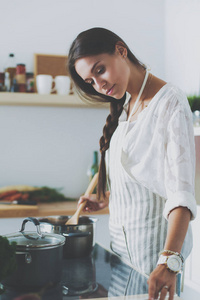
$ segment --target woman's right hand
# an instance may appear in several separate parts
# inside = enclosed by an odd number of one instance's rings
[[[85,201],[87,201],[87,203],[83,210],[85,212],[89,212],[89,213],[97,211],[103,209],[108,206],[110,192],[106,192],[106,198],[104,200],[100,201],[97,200],[96,194],[90,194],[82,196],[80,198],[78,202],[78,206]]]

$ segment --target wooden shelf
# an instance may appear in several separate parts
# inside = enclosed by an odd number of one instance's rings
[[[93,103],[95,104],[86,103],[79,98],[77,94],[71,95],[58,95],[56,94],[42,95],[35,93],[16,93],[4,92],[0,92],[0,105],[9,106],[44,106],[69,107],[90,108],[102,108],[104,109],[109,107],[109,105],[104,103]]]

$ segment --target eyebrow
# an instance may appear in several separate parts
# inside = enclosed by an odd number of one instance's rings
[[[100,61],[100,60],[96,62],[93,66],[91,70],[91,73],[93,73],[96,66]],[[86,81],[88,79],[86,78],[84,81]]]
[[[91,70],[91,73],[93,73],[96,66],[100,61],[97,61],[93,66]]]

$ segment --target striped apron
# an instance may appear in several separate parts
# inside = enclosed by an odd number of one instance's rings
[[[110,193],[109,204],[110,215],[109,224],[111,244],[111,249],[134,266],[138,270],[148,275],[151,273],[156,266],[159,252],[163,249],[167,233],[167,222],[163,216],[163,212],[166,199],[161,197],[149,190],[141,184],[130,177],[124,169],[121,162],[121,157],[123,149],[123,144],[126,138],[126,134],[131,134],[132,126],[133,124],[129,122],[130,118],[126,121],[121,121],[118,126],[113,135],[110,142],[110,146],[107,155],[107,170]],[[141,90],[130,115],[132,115],[142,92]],[[148,77],[148,73],[143,84],[143,88]]]

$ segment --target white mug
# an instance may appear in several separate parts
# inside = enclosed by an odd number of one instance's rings
[[[67,76],[56,76],[54,82],[55,80],[55,88],[54,88],[57,92],[58,94],[63,95],[69,94],[70,88],[70,78]]]
[[[41,74],[36,76],[36,82],[37,90],[39,94],[50,94],[52,92],[52,88],[53,78],[51,75]]]

